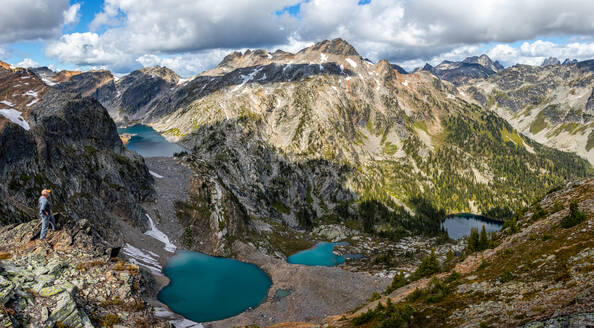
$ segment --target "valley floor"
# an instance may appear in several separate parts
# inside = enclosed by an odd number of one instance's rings
[[[352,272],[339,267],[314,267],[289,264],[284,260],[264,254],[251,244],[236,241],[233,245],[233,258],[258,265],[269,275],[273,282],[266,300],[259,306],[231,318],[215,322],[202,324],[206,327],[226,327],[252,324],[267,325],[285,321],[318,321],[329,315],[338,314],[356,307],[366,302],[373,293],[385,290],[390,281],[388,277],[361,272]],[[183,230],[175,214],[174,201],[186,201],[189,182],[194,172],[173,158],[145,158],[146,163],[154,178],[158,200],[154,203],[142,204],[156,224],[157,229],[167,235],[169,241],[181,248],[181,237]],[[157,311],[157,315],[182,324],[191,324],[181,322],[182,318],[165,310],[166,306],[156,299],[157,292],[170,281],[155,269],[161,269],[175,253],[165,250],[164,243],[125,223],[120,223],[122,231],[126,231],[125,241],[133,251],[127,253],[133,261],[152,272],[156,282],[152,291],[153,295],[152,304],[162,310]],[[278,290],[290,291],[290,295],[283,297],[275,296]]]

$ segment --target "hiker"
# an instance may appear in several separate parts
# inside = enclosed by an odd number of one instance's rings
[[[45,189],[41,191],[41,196],[38,201],[39,205],[39,213],[42,220],[42,227],[40,237],[40,239],[44,239],[46,236],[48,228],[48,224],[51,224],[52,230],[55,230],[55,219],[51,212],[50,203],[48,197],[50,196],[51,190]]]

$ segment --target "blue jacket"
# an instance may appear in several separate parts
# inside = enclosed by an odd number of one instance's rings
[[[44,216],[47,211],[48,215],[51,215],[51,209],[49,201],[46,197],[42,196],[39,199],[38,204],[39,202],[39,214]]]

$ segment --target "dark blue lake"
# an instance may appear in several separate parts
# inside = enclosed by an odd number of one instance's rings
[[[184,151],[185,149],[174,143],[169,142],[161,135],[151,127],[140,124],[135,125],[124,128],[118,128],[119,135],[126,134],[132,135],[126,146],[130,150],[132,150],[144,157],[172,157],[174,153]]]
[[[321,242],[312,248],[297,253],[288,257],[287,259],[287,263],[298,264],[313,266],[335,266],[341,264],[345,262],[345,257],[336,255],[333,252],[334,247],[340,243]]]
[[[173,311],[195,322],[204,322],[218,320],[234,316],[250,308],[255,308],[265,300],[272,282],[268,275],[258,267],[254,265],[227,258],[214,257],[194,252],[184,252],[172,258],[163,270],[164,274],[171,279],[170,284],[161,290],[158,295],[158,299],[165,304]]]
[[[469,235],[472,228],[476,228],[480,231],[484,225],[487,232],[498,231],[502,228],[502,223],[481,216],[469,214],[458,214],[447,217],[442,224],[442,225],[447,231],[449,237],[456,240]]]

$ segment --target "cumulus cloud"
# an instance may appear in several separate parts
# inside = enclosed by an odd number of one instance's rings
[[[499,44],[490,49],[487,53],[491,58],[496,59],[505,65],[512,65],[518,63],[532,65],[540,65],[546,57],[556,57],[562,61],[567,58],[572,59],[584,60],[594,58],[594,42],[573,42],[565,44],[560,44],[547,41],[537,40],[532,42],[523,42],[519,48],[514,48],[506,44]]]
[[[222,60],[231,50],[216,49],[201,52],[199,53],[191,53],[173,56],[163,57],[152,54],[146,54],[137,58],[136,61],[145,67],[156,66],[156,65],[168,67],[183,77],[189,77],[208,69],[214,66]]]
[[[80,11],[80,5],[81,4],[77,3],[68,8],[67,10],[63,12],[64,22],[64,24],[77,24],[80,18],[79,9]]]
[[[349,40],[363,53],[375,60],[383,58],[400,61],[416,59],[427,59],[466,45],[494,42],[510,42],[533,39],[539,36],[572,34],[577,35],[592,35],[594,31],[594,2],[585,0],[552,1],[490,0],[479,1],[469,0],[450,1],[438,0],[417,0],[413,1],[391,0],[375,0],[364,6],[358,6],[356,1],[334,1],[312,0],[301,5],[301,13],[303,20],[299,27],[299,35],[304,39],[318,39],[337,36],[341,36]]]
[[[126,49],[104,41],[98,33],[89,32],[79,33],[65,34],[58,40],[50,42],[47,46],[46,51],[46,55],[56,58],[63,63],[73,63],[78,66],[101,67],[108,67],[117,72],[124,71],[128,71],[141,67],[135,60],[133,56],[134,50],[130,51],[126,51]]]
[[[68,0],[3,0],[0,12],[0,43],[7,43],[17,41],[49,38],[59,35],[61,28],[66,24],[71,23],[75,23],[78,15],[79,4],[70,6]]]
[[[215,63],[220,58],[219,52],[229,49],[259,48],[295,51],[320,40],[340,37],[352,43],[363,56],[375,61],[385,59],[410,67],[428,61],[434,65],[445,59],[458,60],[464,56],[477,55],[478,45],[504,43],[553,35],[591,36],[594,32],[594,2],[586,0],[548,1],[516,0],[450,0],[375,0],[360,6],[357,0],[242,0],[213,2],[209,0],[105,0],[103,10],[95,16],[90,25],[91,32],[68,34],[48,44],[46,55],[77,65],[103,65],[122,72],[152,63],[168,63],[179,68],[181,74],[192,74]],[[490,53],[508,64],[515,58],[532,62],[545,55],[543,51],[563,53],[562,47],[530,43],[527,49],[508,49],[496,45]],[[586,55],[590,53],[588,41],[578,40],[573,47]],[[278,14],[282,9],[300,3],[298,19],[286,12]],[[62,23],[75,19],[78,8],[69,8],[64,15]]]
[[[15,65],[17,67],[29,68],[30,67],[38,67],[39,65],[38,63],[30,58],[24,58],[24,60],[20,62]]]

